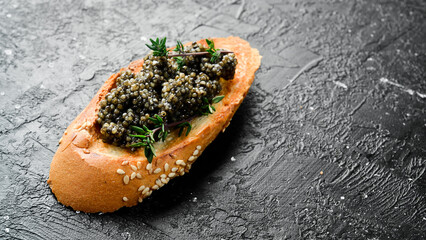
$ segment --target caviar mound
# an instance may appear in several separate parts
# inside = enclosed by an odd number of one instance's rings
[[[157,114],[166,124],[186,120],[200,113],[205,100],[208,102],[221,91],[220,78],[228,80],[233,78],[237,61],[234,53],[222,53],[212,64],[210,55],[191,55],[180,58],[180,65],[176,57],[154,56],[152,52],[144,58],[143,69],[139,73],[134,73],[129,70],[122,72],[116,80],[116,86],[106,95],[104,100],[100,101],[100,107],[97,121],[100,125],[101,138],[106,142],[122,147],[132,148],[132,145],[142,142],[140,138],[130,136],[139,134],[130,128],[133,126],[146,126],[151,129],[155,126],[149,119]],[[195,42],[179,50],[179,54],[206,52],[207,48],[201,44]]]
[[[210,115],[195,118],[191,122],[193,127],[189,135],[179,137],[175,134],[170,134],[166,141],[156,143],[157,155],[149,164],[141,148],[133,152],[127,149],[104,142],[101,137],[100,128],[97,122],[101,102],[114,87],[121,72],[129,70],[135,74],[141,71],[144,61],[140,60],[134,61],[126,68],[121,69],[119,73],[112,75],[103,85],[88,105],[69,126],[62,137],[57,151],[52,161],[48,182],[58,201],[77,210],[87,212],[112,212],[124,206],[129,207],[133,206],[147,197],[155,190],[167,184],[171,179],[183,175],[190,170],[192,164],[221,131],[227,127],[235,112],[245,97],[254,78],[254,74],[259,67],[261,58],[258,51],[250,47],[249,43],[237,37],[212,39],[217,48],[233,51],[238,62],[233,79],[222,83],[220,95],[226,95],[221,102],[215,105],[217,111]],[[202,39],[199,43],[207,45]]]

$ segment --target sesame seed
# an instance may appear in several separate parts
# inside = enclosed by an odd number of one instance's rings
[[[148,191],[145,195],[147,197],[151,195],[152,193],[152,191]]]
[[[143,191],[145,188],[144,184],[143,186],[142,184],[138,189],[138,191]]]
[[[201,145],[198,145],[196,148],[199,150],[201,150],[202,146],[201,148]]]
[[[189,171],[191,169],[191,165],[189,163],[186,167],[187,170]]]
[[[158,185],[154,185],[153,187],[152,185],[152,189],[156,190],[160,188],[159,187]]]
[[[178,165],[185,166],[186,165],[184,161],[182,160],[177,160],[176,163]]]
[[[161,172],[161,168],[158,168],[154,170],[154,173],[157,174]]]
[[[151,190],[147,187],[148,188],[145,188],[142,192],[142,194],[145,194],[149,191]]]
[[[126,161],[123,161],[121,165],[124,166],[128,164],[130,162]]]
[[[90,150],[86,148],[84,148],[83,151],[85,154],[89,154],[90,152]]]
[[[169,164],[167,163],[165,163],[164,168],[165,171],[168,171],[169,168]]]
[[[133,165],[130,165],[130,167],[131,167],[133,171],[137,171],[137,167]]]
[[[166,178],[168,176],[166,174],[162,174],[161,176],[160,174],[160,178]]]
[[[142,162],[138,161],[137,164],[137,168],[140,169],[142,168]]]
[[[157,179],[155,183],[160,187],[162,187],[164,185],[161,181],[160,179]]]
[[[188,160],[190,162],[194,161],[196,158],[194,156],[190,156]]]
[[[61,137],[59,141],[59,144],[61,144],[63,138]]]
[[[176,172],[178,169],[179,168],[175,167],[171,169],[172,172]]]
[[[126,201],[127,203],[128,199],[127,197],[123,197],[122,199],[125,203]]]
[[[169,178],[161,178],[161,182],[165,184],[167,184],[169,180]]]
[[[124,184],[128,184],[130,180],[129,181],[129,176],[127,175],[126,174],[123,178],[123,180]]]
[[[130,179],[133,180],[136,176],[136,172],[133,172],[131,175]]]
[[[125,171],[121,169],[119,169],[118,168],[117,173],[121,175],[125,174]]]
[[[152,164],[150,163],[149,162],[146,166],[146,170],[150,171],[151,169],[152,171]]]
[[[173,173],[170,173],[169,172],[168,177],[172,178],[176,176],[176,173],[172,172]]]
[[[142,203],[143,199],[144,198],[139,197],[138,200],[139,203]]]
[[[136,176],[138,179],[141,179],[142,177],[140,173],[137,173]]]
[[[195,156],[199,154],[199,150],[198,149],[194,151],[193,154]]]

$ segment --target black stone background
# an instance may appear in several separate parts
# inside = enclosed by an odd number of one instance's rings
[[[32,1],[0,1],[0,239],[242,239],[426,239],[426,217],[426,30],[426,1],[296,1],[203,1],[199,0],[163,1]],[[177,38],[185,42],[208,37],[222,37],[234,34],[247,40],[263,54],[262,63],[251,89],[228,129],[209,146],[188,174],[173,181],[136,207],[123,209],[111,214],[92,214],[78,213],[57,203],[46,183],[51,160],[66,127],[83,109],[106,79],[131,61],[142,57],[149,51],[144,45],[150,37],[168,36],[170,47]]]

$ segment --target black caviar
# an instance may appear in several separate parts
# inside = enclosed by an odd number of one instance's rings
[[[161,116],[165,123],[172,123],[187,119],[199,114],[201,106],[203,106],[203,98],[207,98],[210,102],[221,90],[219,79],[229,80],[233,78],[237,61],[234,53],[221,54],[216,63],[211,63],[209,55],[192,55],[184,57],[184,65],[180,67],[174,58],[163,56],[155,56],[151,53],[144,58],[144,63],[141,72],[135,74],[130,71],[122,72],[116,81],[116,87],[111,90],[100,103],[97,121],[100,125],[101,137],[103,141],[122,147],[128,147],[132,144],[139,142],[139,138],[128,136],[134,133],[129,126],[146,126],[150,128],[154,125],[148,118],[157,115]],[[202,52],[206,51],[206,47],[195,42],[191,45],[184,48],[184,53]]]

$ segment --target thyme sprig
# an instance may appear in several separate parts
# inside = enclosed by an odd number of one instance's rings
[[[204,103],[205,104],[201,107],[201,111],[200,111],[202,115],[206,115],[213,114],[216,110],[213,104],[220,102],[224,97],[224,95],[219,95],[221,96],[217,96],[212,99],[210,103],[206,97],[203,97],[203,99],[202,99]]]
[[[211,57],[210,61],[213,63],[217,62],[221,54],[234,53],[231,51],[222,51],[219,49],[215,49],[214,42],[208,39],[205,39],[209,47],[206,52],[202,52],[184,53],[184,47],[181,41],[177,40],[177,43],[175,48],[173,51],[177,52],[177,54],[169,54],[170,50],[167,50],[166,43],[167,38],[165,37],[161,39],[156,38],[156,40],[150,39],[151,45],[146,44],[146,46],[152,50],[154,56],[160,56],[173,57],[176,61],[178,65],[178,70],[183,66],[185,62],[183,57],[187,56],[196,55],[206,55],[210,53]]]
[[[176,127],[180,129],[178,135],[180,137],[185,129],[186,127],[186,131],[185,135],[188,136],[188,135],[192,129],[192,125],[190,123],[191,120],[196,117],[196,116],[180,121],[168,124],[167,125],[160,116],[156,114],[154,117],[147,118],[154,124],[154,129],[150,129],[144,125],[142,127],[134,126],[129,127],[138,134],[129,134],[130,137],[140,138],[142,141],[137,143],[131,144],[130,147],[145,147],[144,152],[147,159],[149,163],[151,163],[155,155],[155,149],[153,145],[156,142],[160,140],[165,141],[172,128]],[[201,108],[201,115],[208,115],[213,113],[217,110],[212,105],[219,102],[224,98],[224,95],[214,97],[210,102],[207,98],[202,98],[205,103]]]
[[[152,50],[153,50],[153,55],[156,56],[167,56],[169,51],[168,49],[167,51],[166,42],[167,38],[165,37],[162,39],[156,38],[156,40],[150,39],[151,45],[146,44],[146,46]]]
[[[211,54],[211,60],[210,58],[211,63],[216,63],[216,62],[218,59],[221,53],[219,50],[220,49],[215,49],[214,42],[208,39],[205,39],[205,40],[209,47],[210,48],[206,50],[206,51]]]

